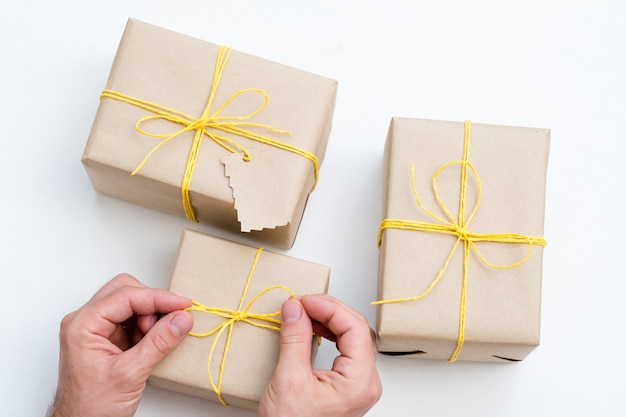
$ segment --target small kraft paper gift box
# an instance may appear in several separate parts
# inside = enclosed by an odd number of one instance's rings
[[[330,132],[338,82],[334,80],[233,50],[135,20],[130,19],[122,36],[82,159],[83,164],[94,188],[99,192],[138,204],[249,236],[283,249],[293,246],[309,194],[317,183]]]
[[[327,293],[330,271],[329,267],[185,229],[182,234],[178,256],[172,275],[169,290],[193,299],[194,326],[189,336],[155,368],[149,380],[154,386],[234,406],[256,409],[277,365],[279,350],[280,309],[284,301],[293,295]],[[312,336],[313,357],[317,349],[317,340]]]
[[[377,314],[378,351],[385,354],[432,359],[502,362],[513,362],[523,360],[540,343],[540,322],[543,237],[547,167],[550,131],[541,129],[404,118],[392,118],[385,147],[383,220],[379,232],[379,272]]]

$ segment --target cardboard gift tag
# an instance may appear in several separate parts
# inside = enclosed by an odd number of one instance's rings
[[[292,191],[298,186],[299,180],[291,173],[287,161],[290,155],[283,155],[288,158],[279,158],[286,162],[282,163],[262,148],[258,148],[251,160],[245,161],[239,154],[231,154],[222,158],[222,162],[225,166],[225,174],[229,179],[229,184],[233,191],[238,220],[241,224],[241,231],[246,232],[253,230],[261,231],[266,225],[285,226],[294,218],[294,211],[300,196]]]

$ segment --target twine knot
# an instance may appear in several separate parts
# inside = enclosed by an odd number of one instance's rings
[[[209,337],[215,335],[209,353],[207,365],[207,372],[210,383],[219,400],[223,405],[227,406],[228,404],[223,397],[221,390],[225,365],[230,346],[231,338],[235,322],[242,322],[260,328],[276,331],[280,331],[281,321],[276,317],[280,315],[280,310],[268,313],[254,313],[250,312],[251,307],[264,295],[273,290],[282,290],[287,291],[292,297],[296,297],[294,293],[289,287],[278,285],[269,287],[260,292],[255,296],[251,300],[244,308],[244,302],[246,298],[252,277],[263,248],[261,247],[257,251],[243,290],[238,307],[234,310],[225,308],[206,306],[196,301],[187,310],[211,314],[224,319],[222,322],[207,332],[202,333],[190,332],[189,335],[194,337],[201,338]],[[217,344],[224,332],[227,332],[225,344],[219,369],[219,374],[216,382],[211,371],[211,365],[213,357]]]
[[[468,241],[471,239],[469,235],[469,230],[468,232],[467,228],[461,227],[456,227],[456,233],[459,238],[464,241]]]

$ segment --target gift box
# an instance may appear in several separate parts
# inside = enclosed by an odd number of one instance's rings
[[[386,354],[431,359],[510,362],[523,360],[540,343],[540,323],[544,212],[550,131],[541,129],[404,118],[392,118],[385,147],[384,174],[384,210],[379,235],[380,248],[377,317],[378,351]]]
[[[329,137],[337,87],[337,81],[144,23],[130,18],[123,35],[81,160],[96,191],[138,204],[239,233],[246,233],[253,238],[287,250],[292,246],[310,193],[315,187]]]
[[[326,266],[207,235],[186,229],[181,238],[178,256],[172,275],[169,290],[193,299],[194,326],[190,335],[167,357],[155,368],[149,380],[154,386],[235,406],[255,409],[271,378],[278,361],[279,347],[280,310],[284,301],[294,293],[298,295],[326,293],[329,280],[330,269]],[[316,351],[317,344],[312,335],[313,355]]]

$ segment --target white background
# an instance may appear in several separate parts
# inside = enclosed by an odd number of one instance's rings
[[[624,373],[626,369],[624,242],[626,231],[623,200],[626,147],[626,3],[621,1],[358,1],[284,2],[228,1],[5,1],[0,16],[0,187],[2,202],[0,237],[1,304],[0,416],[43,416],[56,388],[58,352],[58,323],[65,314],[79,307],[112,276],[125,270],[151,286],[166,288],[182,228],[190,226],[187,221],[94,193],[79,160],[126,20],[131,17],[339,80],[339,89],[334,123],[319,186],[311,196],[297,241],[290,255],[332,266],[330,293],[361,310],[374,325],[377,265],[376,233],[381,217],[382,153],[390,117],[401,116],[549,128],[552,134],[548,181],[541,346],[519,364],[449,363],[379,356],[378,363],[385,393],[370,416],[555,416],[626,416]],[[148,387],[137,416],[250,416],[254,413]],[[317,364],[328,367],[334,355],[334,345],[325,343]],[[194,229],[230,237],[203,225]]]

